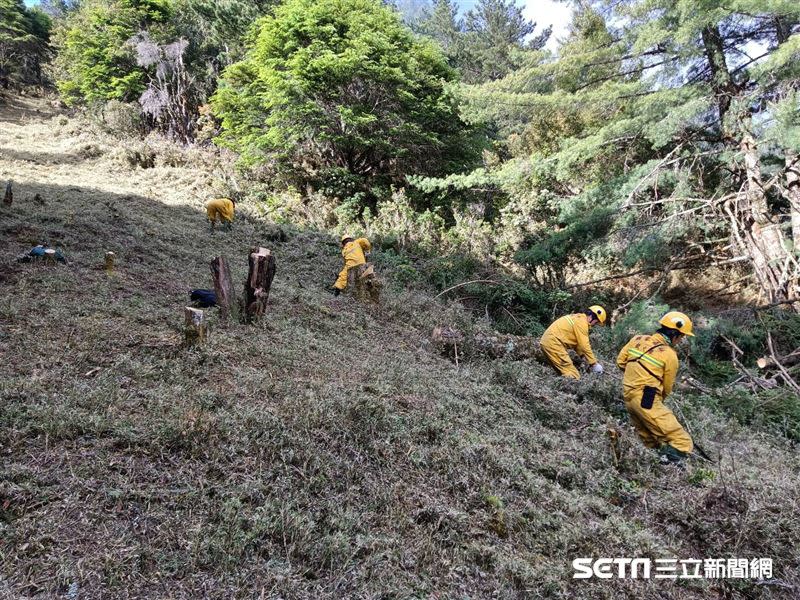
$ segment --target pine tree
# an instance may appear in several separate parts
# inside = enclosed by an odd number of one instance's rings
[[[21,0],[0,0],[0,88],[7,90],[15,79],[23,83],[41,83],[41,62],[48,50],[48,43],[50,32],[50,20],[40,11],[27,9]]]
[[[219,142],[240,152],[246,164],[268,166],[273,177],[281,177],[305,189],[324,187],[329,194],[362,206],[375,202],[374,188],[386,190],[390,184],[404,185],[407,172],[435,173],[456,160],[463,162],[472,150],[464,136],[466,129],[445,86],[456,78],[435,45],[417,38],[402,24],[397,13],[374,0],[289,0],[259,22],[259,31],[245,59],[227,69],[212,103],[224,126]]]
[[[152,34],[159,26],[168,27],[168,20],[171,14],[170,0],[85,0],[77,11],[70,14],[58,33],[56,42],[57,50],[56,66],[59,77],[57,84],[63,99],[69,104],[95,104],[114,99],[130,102],[136,100],[146,87],[145,69],[136,64],[133,46],[129,42],[139,31],[150,30]]]
[[[467,57],[462,65],[465,82],[480,82],[499,79],[510,72],[519,65],[515,52],[525,49],[541,49],[550,37],[551,30],[547,29],[531,39],[537,25],[527,20],[522,13],[522,9],[515,4],[514,0],[479,0],[476,6],[465,15],[465,43]]]

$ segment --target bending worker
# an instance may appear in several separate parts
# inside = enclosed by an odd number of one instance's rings
[[[617,366],[624,371],[623,384],[624,401],[632,423],[645,446],[658,449],[668,462],[681,462],[693,449],[693,440],[662,401],[671,393],[680,362],[673,347],[686,336],[694,336],[692,323],[688,316],[679,312],[669,312],[658,321],[661,326],[653,335],[638,335],[632,338],[621,351],[617,359]]]
[[[228,198],[218,198],[208,201],[205,205],[210,226],[213,232],[217,220],[229,228],[233,222],[235,209],[235,201]]]
[[[564,377],[580,379],[580,375],[568,354],[568,350],[572,349],[585,358],[595,373],[603,373],[603,367],[595,358],[589,340],[589,331],[592,325],[605,324],[607,313],[600,305],[593,305],[584,313],[580,313],[563,316],[551,324],[541,338],[541,347],[548,360]]]
[[[341,237],[342,255],[344,259],[344,265],[331,291],[337,296],[347,287],[348,281],[348,273],[350,269],[366,263],[366,258],[365,253],[369,253],[372,249],[371,244],[366,238],[361,238],[355,239],[351,236],[345,235]]]

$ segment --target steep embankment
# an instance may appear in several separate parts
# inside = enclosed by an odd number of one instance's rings
[[[0,207],[0,560],[0,594],[7,597],[330,598],[488,597],[621,598],[791,597],[797,593],[800,539],[798,456],[783,440],[747,431],[692,403],[692,429],[723,454],[721,473],[694,464],[684,471],[661,467],[623,427],[620,463],[615,464],[606,430],[617,393],[614,382],[600,378],[569,386],[536,363],[470,362],[456,366],[433,352],[427,341],[432,325],[445,322],[471,327],[467,316],[418,292],[388,289],[382,307],[366,307],[323,293],[339,266],[338,247],[329,235],[286,228],[286,241],[274,241],[275,227],[258,219],[256,207],[243,206],[233,232],[210,235],[200,208],[214,181],[206,168],[178,167],[130,168],[110,142],[99,141],[63,116],[0,110],[0,180],[15,179],[15,204]],[[184,350],[179,330],[188,288],[209,286],[208,260],[221,253],[231,259],[236,282],[244,280],[247,249],[257,242],[272,247],[279,260],[268,319],[255,326],[216,323],[207,346]],[[572,581],[571,560],[580,556],[709,558],[772,557],[777,581],[759,586],[747,581]],[[44,242],[63,247],[71,264],[57,267],[14,262],[15,255]],[[108,249],[118,254],[118,272],[109,278],[100,267]]]

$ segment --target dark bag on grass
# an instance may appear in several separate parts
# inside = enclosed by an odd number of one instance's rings
[[[191,291],[190,292],[190,299],[200,307],[205,308],[216,306],[216,296],[214,291],[205,289],[196,289]]]

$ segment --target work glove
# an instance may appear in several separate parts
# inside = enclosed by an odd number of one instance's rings
[[[603,367],[599,362],[594,364],[591,368],[593,373],[602,374],[604,371]]]

